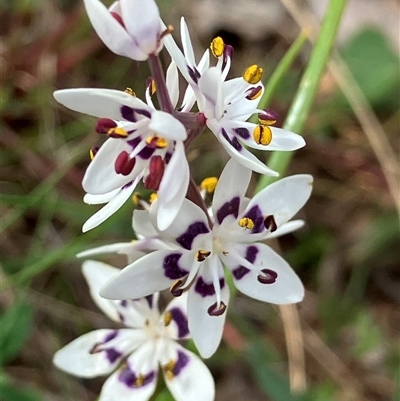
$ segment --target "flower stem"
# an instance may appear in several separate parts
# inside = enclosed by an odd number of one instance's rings
[[[151,73],[153,79],[154,79],[156,86],[156,93],[160,108],[164,111],[168,113],[173,114],[174,112],[174,108],[171,102],[166,84],[165,78],[161,63],[158,56],[154,55],[150,55],[148,60]]]
[[[203,210],[207,217],[207,218],[210,228],[212,228],[213,224],[204,201],[199,191],[197,186],[192,177],[190,177],[190,181],[186,197],[188,199],[197,205]]]
[[[334,42],[341,19],[347,0],[330,0],[317,40],[311,54],[309,62],[301,80],[299,87],[288,113],[286,120],[283,127],[285,129],[297,132],[301,132],[311,109],[319,84],[321,78],[326,66],[330,52]],[[269,160],[268,166],[282,175],[284,174],[293,156],[293,152],[274,151]],[[256,191],[256,193],[277,179],[274,177],[264,176],[259,179]]]

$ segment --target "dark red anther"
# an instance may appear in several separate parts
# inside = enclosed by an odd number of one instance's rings
[[[271,232],[273,232],[277,230],[277,225],[273,215],[266,215],[264,219],[264,227]]]
[[[216,302],[209,307],[207,311],[210,316],[220,316],[226,312],[227,307],[225,303],[221,301],[221,302],[218,308],[218,306],[217,302]]]
[[[270,125],[274,125],[279,118],[279,114],[276,111],[268,109],[265,109],[263,112],[258,114],[258,118],[261,124]]]
[[[276,279],[277,279],[278,275],[275,271],[268,269],[262,269],[261,271],[263,274],[258,275],[257,280],[262,284],[271,284],[275,283]]]
[[[250,100],[254,100],[261,96],[263,88],[262,86],[251,87],[247,92],[246,99]]]
[[[163,158],[160,156],[154,156],[150,159],[149,168],[149,173],[145,181],[145,186],[147,189],[151,189],[157,191],[164,173],[165,168],[165,164]]]
[[[134,167],[136,162],[135,158],[130,158],[128,153],[126,151],[122,151],[118,156],[116,160],[115,161],[115,170],[117,174],[121,174],[125,176],[129,175],[132,171]]]
[[[183,293],[183,289],[181,288],[184,283],[182,280],[178,280],[170,287],[170,291],[171,293],[174,297],[178,297],[182,295]]]
[[[119,22],[121,26],[125,28],[125,26],[121,16],[118,13],[114,12],[110,12],[111,15]]]
[[[107,118],[100,118],[97,122],[95,129],[97,133],[102,134],[107,134],[110,129],[117,127],[117,123],[111,119]]]

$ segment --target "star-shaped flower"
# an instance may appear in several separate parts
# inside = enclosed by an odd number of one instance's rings
[[[303,297],[304,289],[301,281],[285,260],[262,241],[296,230],[304,224],[299,220],[289,221],[305,203],[311,194],[312,177],[308,175],[296,175],[284,178],[270,185],[249,200],[244,196],[251,177],[251,171],[232,159],[226,166],[216,187],[212,205],[213,223],[212,227],[203,210],[193,203],[185,199],[177,219],[163,233],[156,228],[155,221],[158,211],[158,201],[152,204],[150,211],[134,211],[134,226],[142,236],[154,237],[156,231],[160,238],[176,245],[176,249],[161,249],[150,253],[124,268],[118,275],[108,282],[100,292],[102,296],[112,299],[123,299],[143,296],[170,287],[173,294],[179,296],[183,291],[188,290],[188,304],[189,326],[195,343],[203,357],[208,357],[214,353],[220,342],[229,298],[229,289],[225,281],[224,266],[231,272],[236,287],[246,295],[259,300],[276,304],[298,303]]]
[[[73,110],[100,118],[96,128],[97,132],[110,136],[96,153],[85,174],[82,185],[87,194],[84,199],[87,204],[108,203],[88,220],[83,227],[83,231],[90,230],[104,221],[123,205],[133,192],[139,181],[143,178],[146,187],[158,191],[160,210],[158,221],[160,229],[165,229],[177,215],[186,193],[189,181],[189,168],[183,143],[187,136],[185,128],[178,120],[168,113],[156,110],[130,94],[116,90],[79,88],[55,91],[54,97],[63,105]]]
[[[109,49],[116,54],[140,61],[146,60],[151,54],[158,54],[162,47],[162,25],[160,20],[159,11],[154,0],[121,0],[114,2],[112,6],[108,9],[98,0],[84,0],[86,10],[93,27],[100,38]]]
[[[93,300],[102,311],[114,321],[123,323],[128,328],[116,329],[101,329],[90,332],[76,339],[55,354],[54,362],[57,367],[73,375],[84,378],[91,378],[112,373],[103,386],[99,401],[147,401],[155,391],[159,367],[161,367],[167,387],[177,401],[212,401],[214,397],[214,384],[212,376],[206,366],[196,355],[182,347],[175,341],[189,338],[185,299],[174,299],[161,315],[157,306],[158,294],[141,299],[121,301],[110,301],[100,297],[98,293],[101,287],[118,273],[118,269],[100,262],[86,261],[83,265],[83,273],[88,283]]]

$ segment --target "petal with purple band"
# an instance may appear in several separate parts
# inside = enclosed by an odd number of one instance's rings
[[[295,176],[286,177],[276,182],[271,184],[254,196],[254,197],[249,203],[243,216],[247,215],[247,211],[255,207],[259,208],[264,216],[269,215],[273,215],[278,228],[292,218],[304,205],[310,196],[311,195],[313,178],[309,175],[293,175]]]
[[[251,245],[246,247],[246,252],[244,257],[250,264],[254,264],[255,261],[258,253],[258,249],[257,246]],[[237,266],[232,269],[233,268],[231,268],[233,276],[238,280],[242,279],[244,276],[250,272],[250,269],[249,269],[242,265]]]
[[[192,245],[197,236],[200,235],[204,234],[209,233],[209,229],[204,222],[200,221],[197,221],[189,225],[185,232],[181,234],[177,239],[176,237],[176,242],[184,248],[188,250],[192,250]]]
[[[266,244],[259,244],[255,245],[258,249],[257,257],[253,264],[255,269],[242,276],[237,278],[234,275],[234,282],[239,291],[255,299],[276,304],[289,304],[299,302],[303,299],[304,293],[304,288],[299,278],[286,261],[269,247]],[[276,280],[270,284],[261,283],[258,279],[259,275],[264,275],[262,269],[267,269],[266,275],[270,269],[272,271],[271,275],[276,275]]]
[[[221,225],[226,217],[231,216],[232,216],[236,219],[238,216],[240,204],[240,198],[241,197],[237,196],[228,201],[221,205],[219,209],[215,211],[218,224]]]
[[[151,253],[141,258],[132,264],[127,266],[116,276],[106,283],[106,285],[100,290],[100,295],[108,299],[133,299],[140,298],[165,289],[171,286],[177,278],[170,277],[181,277],[182,273],[187,274],[190,269],[193,257],[192,255],[182,252],[180,254],[166,250],[159,250]],[[177,255],[180,255],[179,259]]]
[[[169,303],[164,312],[161,318],[167,323],[166,329],[170,337],[174,339],[182,339],[190,337],[188,326],[187,309],[187,292],[185,292],[180,296],[175,298]]]
[[[206,365],[196,355],[177,344],[176,345],[176,363],[173,371],[173,375],[164,375],[166,384],[171,393],[176,401],[213,401],[215,396],[215,387],[213,379]]]

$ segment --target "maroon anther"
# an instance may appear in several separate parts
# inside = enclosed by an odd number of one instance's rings
[[[210,306],[207,310],[208,314],[211,316],[221,316],[226,311],[227,307],[225,303],[221,301],[221,302],[218,308],[217,302],[216,302]]]
[[[115,161],[115,170],[117,174],[121,174],[125,176],[129,175],[132,171],[134,167],[136,162],[135,158],[130,158],[128,153],[126,151],[122,151],[118,156],[116,160]]]
[[[262,91],[262,86],[256,86],[258,87],[254,87],[248,90],[247,93],[246,99],[251,100],[257,99]]]
[[[257,280],[262,284],[271,284],[275,283],[276,279],[277,279],[278,275],[275,271],[268,269],[262,269],[261,271],[263,274],[258,275]]]
[[[114,121],[108,118],[100,118],[97,122],[95,129],[97,133],[102,134],[107,134],[110,129],[117,127],[117,123]]]
[[[264,219],[264,227],[272,233],[273,232],[277,230],[277,225],[273,215],[266,215]]]
[[[262,123],[266,125],[271,125],[275,124],[278,119],[279,119],[279,115],[276,111],[268,109],[265,109],[263,112],[258,114],[258,118],[260,121]]]
[[[183,293],[183,289],[181,288],[183,284],[184,284],[182,280],[178,280],[170,287],[170,291],[171,293],[174,297],[178,297],[182,295]]]
[[[165,167],[164,161],[162,157],[160,156],[154,156],[150,159],[149,168],[149,173],[145,181],[145,186],[147,189],[151,189],[157,191],[164,173]]]
[[[114,12],[110,12],[111,15],[119,22],[121,26],[125,28],[125,26],[121,16],[118,13]]]

